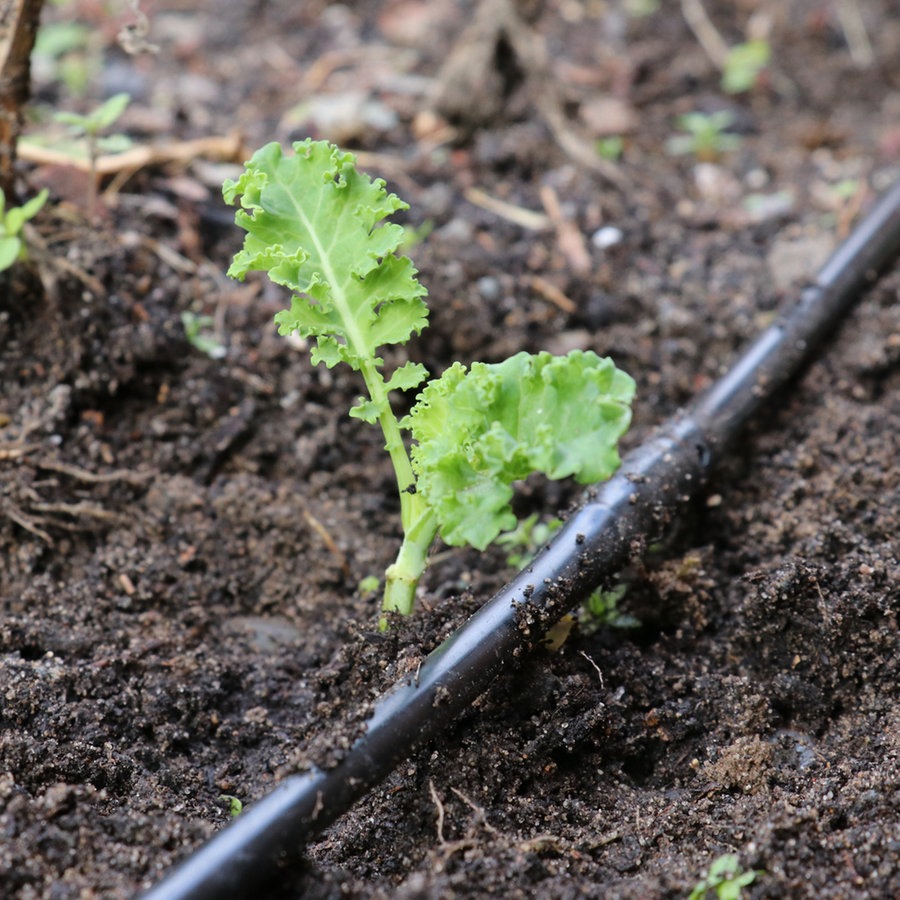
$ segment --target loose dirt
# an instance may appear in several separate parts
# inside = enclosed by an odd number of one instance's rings
[[[97,225],[85,223],[84,178],[61,166],[23,163],[23,184],[54,190],[32,236],[33,264],[6,274],[0,309],[0,895],[13,898],[132,897],[229,821],[229,794],[250,805],[297,765],[337,755],[373,698],[432,649],[513,574],[503,553],[437,548],[415,618],[380,635],[376,600],[356,587],[391,561],[399,539],[398,504],[377,432],[345,415],[361,387],[349,372],[311,368],[307,354],[276,334],[271,318],[287,298],[258,280],[233,284],[222,275],[242,239],[218,193],[234,162],[199,158],[175,165],[156,163],[110,183]],[[408,249],[430,291],[431,327],[405,353],[439,372],[455,359],[494,361],[521,350],[588,348],[610,355],[640,383],[630,447],[724,370],[738,349],[788,303],[876,192],[900,174],[900,11],[894,2],[705,3],[711,22],[729,46],[767,28],[773,60],[753,91],[732,97],[675,2],[639,17],[636,3],[439,4],[400,0],[377,3],[142,4],[157,52],[130,56],[115,45],[120,24],[86,1],[46,12],[44,21],[75,20],[88,26],[89,96],[81,102],[64,88],[59,64],[35,66],[35,107],[77,108],[122,89],[134,98],[118,126],[140,144],[238,134],[247,154],[265,141],[325,136],[361,152],[361,162],[412,205],[404,220],[424,239]],[[752,427],[683,526],[628,573],[620,609],[640,626],[575,630],[557,652],[540,652],[489,690],[442,740],[425,746],[309,849],[306,867],[288,878],[284,896],[339,897],[685,897],[722,852],[738,853],[743,868],[760,870],[746,897],[900,897],[900,575],[897,437],[900,420],[900,272],[871,290],[816,361]],[[730,110],[739,147],[703,160],[666,152],[679,113]],[[522,513],[564,514],[579,496],[575,487],[529,479],[516,500]],[[204,331],[221,350],[214,359],[188,343],[181,313],[212,316]],[[622,160],[597,164],[596,141],[622,135]],[[860,14],[869,43],[848,48],[851,15]]]

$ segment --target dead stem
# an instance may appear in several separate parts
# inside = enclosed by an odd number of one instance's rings
[[[683,16],[697,39],[699,44],[717,69],[723,70],[728,59],[730,49],[709,17],[700,0],[681,0],[681,7]]]
[[[436,824],[437,838],[440,845],[446,845],[443,829],[445,816],[445,809],[435,788],[433,780],[429,779],[429,790],[431,798],[436,808]]]
[[[454,787],[450,789],[465,803],[471,808],[476,815],[476,823],[480,825],[487,831],[495,835],[499,835],[500,831],[488,823],[484,809],[473,801],[461,791]]]
[[[76,519],[83,518],[90,518],[102,521],[117,523],[125,521],[125,517],[111,512],[100,506],[84,501],[74,503],[59,502],[55,503],[36,503],[31,506],[32,510],[39,513],[70,516]],[[73,529],[71,523],[60,521],[55,523],[60,527]]]
[[[861,69],[868,68],[874,63],[874,55],[857,0],[835,0],[835,6],[839,21],[847,43],[851,58],[855,66]]]
[[[34,535],[47,544],[53,544],[53,541],[49,533],[38,527],[37,522],[44,524],[43,520],[29,516],[15,505],[8,501],[4,504],[3,511],[7,517],[28,532]]]
[[[133,472],[129,470],[116,470],[105,473],[94,473],[76,466],[47,460],[35,460],[33,464],[36,468],[68,476],[82,482],[90,484],[104,484],[118,482],[123,482],[134,485],[141,485],[146,481],[155,477],[158,473],[149,471]]]
[[[321,522],[306,509],[304,508],[303,513],[304,518],[307,523],[319,536],[327,548],[336,558],[340,568],[345,577],[350,577],[350,568],[346,556],[338,546],[336,542],[330,533]]]

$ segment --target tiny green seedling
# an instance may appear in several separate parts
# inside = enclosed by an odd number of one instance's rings
[[[120,93],[113,96],[87,114],[79,114],[61,110],[54,115],[55,120],[69,127],[74,135],[86,139],[89,155],[96,156],[98,151],[119,152],[131,145],[126,135],[103,135],[122,115],[130,102],[130,94]]]
[[[718,159],[723,153],[735,150],[741,145],[741,139],[739,135],[728,133],[727,129],[734,123],[734,115],[727,109],[708,114],[699,112],[691,112],[678,117],[677,125],[685,134],[673,136],[666,141],[667,152],[671,155],[680,155],[693,154],[698,160],[709,162]]]
[[[20,235],[25,223],[34,217],[44,205],[49,192],[45,189],[20,207],[11,207],[7,210],[5,193],[0,188],[0,272],[9,269],[15,262],[26,259],[28,255],[26,246]]]
[[[104,134],[121,116],[130,102],[130,94],[120,93],[113,96],[87,114],[78,114],[66,111],[57,112],[54,117],[56,121],[68,126],[74,137],[84,140],[89,164],[88,211],[89,217],[93,217],[96,208],[97,188],[97,178],[96,163],[100,152],[116,153],[128,149],[132,142],[125,134]]]
[[[213,316],[199,315],[190,311],[184,311],[180,314],[187,341],[196,349],[215,360],[224,358],[227,353],[227,349],[218,339],[213,329],[215,322]]]
[[[228,794],[220,794],[218,800],[228,803],[229,813],[232,818],[235,818],[240,815],[243,810],[243,802],[236,796]]]
[[[629,587],[625,584],[619,584],[607,590],[598,589],[591,594],[582,606],[579,618],[581,628],[584,633],[591,633],[602,627],[621,630],[635,629],[641,627],[641,622],[634,616],[619,610],[619,601],[625,597]]]
[[[771,56],[771,44],[765,39],[754,39],[732,47],[725,60],[721,80],[721,87],[726,93],[735,94],[749,91],[758,83],[760,76],[770,62]]]
[[[612,135],[597,140],[595,147],[600,158],[615,162],[621,158],[625,148],[624,137],[617,135]]]
[[[761,872],[756,870],[742,871],[738,856],[734,854],[723,854],[713,861],[705,878],[694,887],[689,896],[688,900],[707,900],[712,895],[718,900],[740,900],[743,888],[750,885]]]
[[[292,305],[275,316],[281,333],[313,339],[312,361],[331,367],[342,361],[361,374],[367,393],[350,411],[351,416],[380,426],[397,477],[403,538],[397,558],[385,573],[384,610],[409,613],[436,534],[453,546],[487,547],[501,532],[513,529],[517,521],[510,505],[514,483],[533,472],[590,483],[608,478],[620,464],[617,443],[630,424],[634,381],[609,360],[589,351],[574,351],[565,356],[520,353],[500,363],[452,364],[441,377],[426,382],[409,414],[399,420],[392,409],[391,393],[419,388],[429,375],[421,363],[405,362],[385,377],[381,348],[404,344],[427,325],[426,293],[409,258],[397,254],[406,234],[399,224],[383,221],[408,205],[355,168],[355,157],[325,142],[308,140],[294,144],[294,155],[285,155],[280,145],[272,142],[255,153],[240,178],[223,185],[226,202],[241,201],[235,222],[248,233],[228,272],[242,280],[250,270],[266,271],[272,280],[293,290]],[[403,433],[412,436],[408,451]]]
[[[554,518],[540,522],[538,514],[535,513],[518,522],[517,526],[512,531],[508,531],[498,536],[496,540],[497,545],[507,548],[506,564],[512,568],[520,569],[525,567],[534,557],[538,549],[549,540],[552,536],[563,524],[562,519]]]

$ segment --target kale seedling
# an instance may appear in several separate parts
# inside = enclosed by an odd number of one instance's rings
[[[331,367],[342,361],[361,374],[367,393],[350,411],[351,416],[380,425],[397,478],[404,536],[396,561],[386,570],[383,610],[410,613],[429,549],[439,531],[446,544],[484,549],[502,532],[514,528],[517,520],[510,506],[514,482],[538,470],[553,479],[574,476],[581,484],[607,479],[620,464],[617,442],[630,423],[633,379],[593,352],[574,351],[565,356],[520,353],[498,364],[473,363],[468,371],[459,361],[423,387],[410,413],[399,421],[391,406],[391,392],[419,388],[429,375],[422,364],[407,361],[385,377],[380,348],[405,343],[427,325],[426,293],[409,258],[397,254],[406,237],[401,225],[383,221],[408,205],[355,168],[355,157],[325,142],[305,141],[294,144],[294,155],[286,155],[275,142],[257,151],[238,180],[224,183],[224,199],[232,204],[241,199],[235,222],[248,233],[228,272],[241,280],[251,270],[266,271],[272,280],[293,290],[292,305],[275,316],[281,333],[315,339],[311,360]],[[411,450],[404,444],[404,430],[411,435]]]

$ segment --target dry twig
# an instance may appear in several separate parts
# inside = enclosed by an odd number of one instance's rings
[[[874,63],[874,54],[857,0],[835,0],[835,6],[839,21],[844,34],[853,63],[859,68],[868,68]]]
[[[541,297],[556,306],[564,312],[571,315],[577,311],[577,305],[558,288],[546,279],[540,276],[532,276],[527,279],[528,285]]]
[[[555,190],[548,185],[543,185],[540,191],[541,199],[545,209],[556,230],[558,247],[573,272],[578,275],[585,275],[589,273],[592,267],[591,258],[583,235],[576,225],[564,216]]]
[[[709,58],[720,71],[724,69],[730,53],[730,49],[708,15],[700,0],[681,0],[681,7],[684,18]]]
[[[429,779],[429,790],[431,798],[436,808],[436,828],[438,841],[440,845],[445,845],[446,841],[444,835],[443,826],[444,828],[445,810],[443,804],[434,786],[433,780]]]
[[[541,231],[551,228],[551,221],[546,215],[515,205],[492,196],[480,189],[475,187],[464,190],[464,197],[471,203],[513,223],[529,230]]]
[[[134,485],[141,485],[146,481],[157,476],[157,472],[144,471],[140,472],[134,472],[130,470],[116,470],[105,473],[94,473],[73,465],[49,460],[35,460],[33,466],[46,471],[50,471],[65,475],[82,482],[90,484],[104,484],[116,482],[123,482]]]
[[[92,170],[90,160],[72,156],[63,152],[33,144],[23,143],[19,149],[19,157],[34,164],[72,167],[87,173],[95,172],[98,176],[108,176],[124,173],[130,174],[149,166],[177,163],[186,164],[195,159],[202,158],[233,162],[239,162],[246,154],[241,137],[234,134],[227,136],[212,136],[186,141],[173,141],[152,145],[140,145],[120,153],[104,155],[97,158]]]

